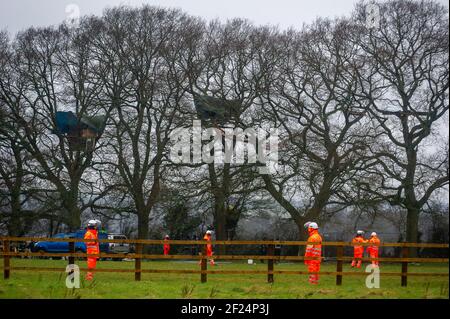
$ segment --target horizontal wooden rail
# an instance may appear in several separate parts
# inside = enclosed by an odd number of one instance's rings
[[[184,260],[189,259],[203,259],[204,257],[200,255],[171,255],[149,254],[136,254],[132,253],[124,254],[112,254],[102,253],[98,254],[76,253],[57,253],[35,252],[10,252],[6,253],[0,252],[0,256],[19,257],[71,257],[84,258],[88,257],[109,258],[149,259],[180,259]],[[307,260],[317,260],[319,257],[290,256],[277,256],[255,255],[214,255],[212,259],[235,260],[245,260],[249,259],[262,260],[296,260],[300,261]]]
[[[112,243],[126,243],[137,244],[162,245],[166,243],[174,245],[203,245],[206,243],[214,245],[273,245],[296,246],[302,246],[310,244],[314,244],[306,241],[241,241],[243,240],[231,241],[215,240],[211,241],[199,240],[171,240],[167,241],[163,240],[128,239],[102,239],[96,240],[76,238],[54,238],[32,237],[0,237],[0,241],[21,242],[26,241],[39,242],[37,241],[60,242],[89,242]],[[423,243],[381,243],[379,247],[407,247],[430,248],[449,248],[449,244]],[[322,246],[355,246],[355,244],[348,242],[322,242]],[[373,244],[367,243],[358,243],[358,246],[373,246]]]
[[[186,274],[259,274],[264,275],[269,274],[300,275],[306,275],[313,274],[306,271],[276,270],[271,271],[261,270],[204,270],[206,271],[198,270],[179,270],[157,269],[141,269],[137,272],[144,273],[163,273]],[[417,273],[385,272],[380,272],[380,276],[410,276],[439,277],[448,277],[450,273]],[[65,272],[66,268],[46,267],[28,267],[16,266],[14,267],[9,267],[9,270],[25,271],[60,272]],[[361,272],[319,272],[318,274],[322,275],[337,276],[335,275],[356,276],[367,276],[369,273]],[[119,269],[97,268],[95,272],[105,272],[109,273],[113,272],[122,273],[135,273],[136,269]],[[80,268],[81,271],[87,271],[87,268]],[[0,269],[4,269],[1,266]]]
[[[124,254],[101,253],[98,255],[93,255],[85,253],[57,253],[35,252],[7,252],[9,253],[0,252],[0,256],[21,257],[74,257],[79,258],[94,257],[105,258],[154,259],[165,259],[169,260],[173,259],[177,260],[196,259],[200,259],[205,258],[200,255],[170,255],[148,254],[136,254],[132,253]],[[250,255],[214,255],[212,258],[219,260],[246,260],[250,259],[257,260],[288,260],[293,261],[316,260],[318,259],[314,257],[294,256],[286,256]],[[395,263],[400,262],[411,262],[434,263],[449,263],[449,258],[401,258],[389,257],[373,258],[365,257],[360,260],[368,262],[374,261],[387,262],[391,262]],[[333,260],[351,261],[354,257],[346,257],[336,258],[332,257]],[[328,257],[321,257],[322,260],[326,260]]]
[[[388,262],[395,262],[393,263],[402,262],[411,262],[416,263],[414,262],[420,263],[418,262],[427,263],[448,263],[450,259],[446,258],[407,258],[387,257],[383,257],[375,258],[365,257],[360,259],[363,261],[369,262],[373,261]],[[343,257],[341,258],[336,258],[333,260],[337,260],[350,261],[354,259],[354,257]]]
[[[275,247],[283,245],[288,246],[303,246],[309,244],[317,244],[304,241],[216,241],[194,240],[112,240],[108,239],[94,240],[86,240],[79,238],[51,238],[29,237],[0,237],[3,247],[0,255],[3,259],[3,267],[4,279],[9,279],[11,270],[48,271],[65,271],[65,269],[57,268],[27,267],[11,267],[11,257],[68,257],[69,264],[75,264],[75,258],[97,257],[102,258],[126,258],[134,260],[134,269],[96,269],[97,272],[113,272],[134,273],[135,281],[141,281],[141,273],[200,274],[201,283],[207,282],[207,274],[263,274],[267,276],[267,282],[274,283],[274,274],[295,274],[299,275],[306,274],[315,274],[311,271],[283,270],[274,270],[274,261],[304,261],[309,260],[336,261],[336,272],[319,272],[319,274],[336,276],[336,285],[342,285],[343,276],[367,276],[367,272],[343,272],[343,262],[355,259],[343,254],[345,246],[356,246],[350,242],[323,242],[321,246],[337,246],[337,257],[329,257],[280,256],[275,254]],[[429,276],[448,277],[448,273],[408,273],[408,263],[449,263],[449,258],[408,258],[409,247],[434,248],[449,248],[449,244],[419,243],[384,243],[378,246],[393,247],[402,247],[401,258],[392,257],[370,258],[357,258],[362,262],[374,262],[401,263],[401,269],[400,273],[380,272],[380,276],[401,276],[401,286],[406,286],[408,276],[420,276],[425,277]],[[75,242],[93,242],[91,241],[111,243],[128,243],[135,244],[135,253],[119,254],[104,252],[97,254],[89,254],[75,251]],[[220,255],[206,256],[206,244],[221,245],[260,245],[266,247],[267,255]],[[32,252],[19,252],[11,251],[11,244],[25,241],[40,242],[38,241],[68,242],[70,252],[64,253]],[[266,270],[207,270],[208,260],[213,264],[213,260],[244,260],[248,259],[261,260],[268,260]],[[197,255],[177,255],[143,254],[143,245],[162,245],[167,243],[175,245],[201,245],[201,252]],[[163,269],[142,269],[142,259],[171,260],[200,260],[200,270],[190,269],[173,270]],[[369,242],[359,246],[372,246]]]

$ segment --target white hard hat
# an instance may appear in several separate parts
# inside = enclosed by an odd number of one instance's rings
[[[357,233],[359,235],[363,235],[364,233],[365,232],[361,230],[357,230],[356,234]]]
[[[88,226],[97,226],[98,222],[97,220],[89,220],[88,222]]]
[[[308,226],[308,228],[318,229],[319,228],[317,223],[313,222],[310,222]]]
[[[212,234],[212,231],[211,230],[207,230],[206,233],[207,234]]]
[[[311,223],[310,221],[306,222],[304,225],[305,229],[307,229]]]
[[[167,234],[163,237],[168,238],[169,238],[169,235]]]
[[[377,233],[376,232],[372,232],[371,235],[372,236],[377,236]]]

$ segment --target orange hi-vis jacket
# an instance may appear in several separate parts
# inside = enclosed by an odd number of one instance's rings
[[[352,243],[353,245],[354,243],[354,256],[357,257],[362,258],[362,257],[364,253],[364,246],[360,245],[356,245],[359,243],[367,243],[367,239],[366,241],[362,236],[357,236],[353,238]]]
[[[97,242],[86,242],[86,250],[87,254],[99,254],[99,243]],[[97,230],[93,229],[88,229],[84,236],[84,239],[98,239],[98,235]]]
[[[320,264],[321,262],[320,258],[321,256],[322,238],[318,232],[318,230],[314,230],[310,232],[309,237],[307,241],[313,243],[318,243],[316,244],[309,244],[306,246],[305,257],[320,257],[316,260],[305,260],[305,265]]]
[[[377,255],[379,250],[380,240],[377,236],[372,236],[368,242],[372,245],[368,246],[367,250],[370,256],[371,255]]]

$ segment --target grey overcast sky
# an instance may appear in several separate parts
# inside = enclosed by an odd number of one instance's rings
[[[46,26],[60,23],[75,12],[70,5],[75,3],[81,15],[90,14],[101,15],[104,8],[125,4],[133,6],[139,6],[143,3],[165,7],[180,8],[193,15],[211,19],[218,18],[222,20],[237,17],[247,18],[256,24],[270,24],[277,25],[282,28],[295,27],[300,28],[303,23],[312,21],[317,17],[331,17],[349,14],[358,0],[146,0],[21,0],[0,0],[0,30],[7,29],[12,35],[30,26]],[[436,0],[441,3],[448,7],[448,0]]]

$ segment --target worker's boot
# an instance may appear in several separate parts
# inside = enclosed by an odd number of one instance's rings
[[[318,279],[317,275],[310,275],[309,278],[309,283],[315,285],[319,284],[318,283]]]
[[[357,268],[361,268],[362,261],[360,259],[357,263]]]
[[[93,280],[93,276],[92,272],[88,272],[86,275],[85,279],[88,281],[89,281]]]

